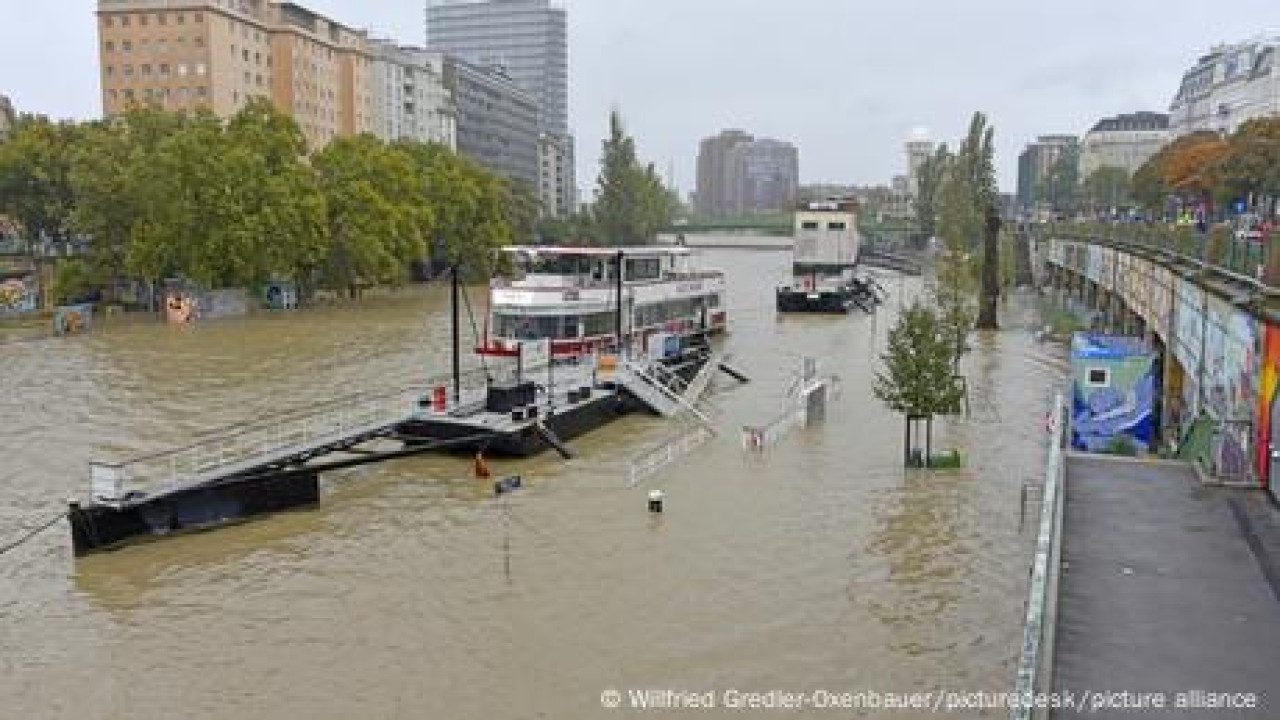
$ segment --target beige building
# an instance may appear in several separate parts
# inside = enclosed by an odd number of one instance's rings
[[[1080,144],[1079,167],[1078,177],[1081,183],[1101,167],[1115,167],[1123,169],[1130,177],[1152,156],[1158,152],[1169,140],[1169,115],[1152,112],[1137,112],[1101,119],[1083,137]]]
[[[154,105],[171,110],[208,108],[222,117],[236,113],[253,97],[269,97],[278,108],[294,117],[313,146],[323,145],[338,135],[372,131],[380,127],[371,79],[372,67],[367,34],[350,28],[293,3],[274,0],[98,0],[100,59],[104,114],[113,115],[133,105]]]

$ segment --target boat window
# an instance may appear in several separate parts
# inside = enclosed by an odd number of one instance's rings
[[[570,256],[551,255],[549,256],[538,256],[524,263],[524,268],[527,273],[532,274],[567,275],[585,275],[588,271],[586,258]]]
[[[652,280],[661,278],[661,267],[659,258],[636,258],[626,260],[626,272],[625,279],[629,281],[640,280]]]
[[[584,316],[584,335],[589,336],[611,335],[615,333],[616,329],[616,318],[614,312],[602,312],[598,313],[592,313]]]
[[[579,316],[535,316],[504,313],[494,313],[493,332],[495,337],[507,339],[523,340],[544,338],[563,339],[579,337]]]
[[[828,230],[842,230],[846,229],[846,222],[828,222]]]
[[[818,230],[819,224],[815,221],[806,221],[802,223],[802,229],[807,230]]]
[[[720,294],[714,294],[710,296],[709,307],[714,308],[718,308],[720,305]]]

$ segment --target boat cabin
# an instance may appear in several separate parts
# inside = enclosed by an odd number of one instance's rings
[[[689,248],[655,246],[612,248],[519,246],[503,248],[512,275],[492,280],[487,331],[482,353],[505,355],[520,343],[549,340],[553,356],[579,355],[617,346],[618,337],[642,341],[654,332],[679,334],[721,331],[725,325],[723,272],[696,270],[693,253]],[[622,297],[622,313],[618,312],[618,297]]]

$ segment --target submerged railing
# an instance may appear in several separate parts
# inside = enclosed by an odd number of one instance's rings
[[[1063,457],[1064,426],[1064,397],[1059,393],[1054,400],[1049,422],[1050,444],[1046,467],[1039,527],[1036,542],[1022,643],[1009,720],[1027,720],[1047,717],[1047,708],[1036,707],[1035,696],[1051,691],[1059,579],[1061,567],[1061,541],[1065,471]]]

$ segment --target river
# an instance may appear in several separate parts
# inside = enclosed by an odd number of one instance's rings
[[[1041,473],[1048,397],[1066,369],[1062,348],[1037,344],[1027,328],[1034,316],[1013,303],[1002,332],[976,335],[966,365],[974,405],[969,420],[940,422],[935,444],[965,448],[966,469],[932,474],[901,468],[902,420],[872,399],[871,378],[898,305],[919,290],[919,280],[886,279],[892,297],[877,316],[775,316],[771,287],[788,270],[787,252],[709,249],[702,263],[728,271],[731,332],[724,344],[753,382],[739,386],[727,377],[714,385],[720,435],[637,489],[625,487],[629,458],[680,428],[659,418],[629,417],[574,442],[580,457],[491,462],[495,473],[520,472],[527,487],[499,504],[459,457],[417,457],[325,478],[320,507],[73,561],[64,523],[0,558],[0,717],[98,719],[585,718],[634,716],[600,707],[604,690],[905,692],[943,689],[1005,691],[1011,686],[1021,633],[1032,529],[1019,527],[1019,489]],[[194,433],[353,392],[395,388],[447,370],[447,291],[421,287],[347,308],[264,315],[181,328],[145,323],[108,327],[85,337],[10,342],[0,352],[0,544],[61,510],[66,497],[85,494],[89,458],[181,443]],[[737,428],[775,416],[803,355],[816,355],[844,388],[821,427],[794,431],[760,456],[742,451]],[[644,498],[653,486],[667,491],[666,513],[649,515]],[[882,716],[810,710],[813,717]]]

